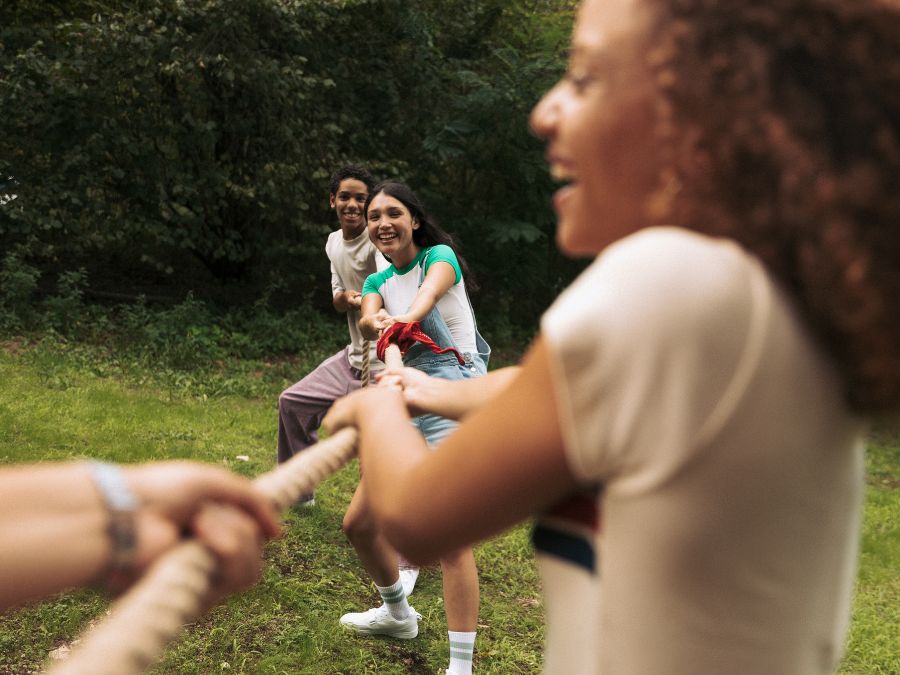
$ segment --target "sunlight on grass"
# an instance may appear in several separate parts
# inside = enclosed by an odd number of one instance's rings
[[[264,582],[199,619],[168,651],[155,673],[434,673],[446,667],[448,648],[439,570],[424,569],[411,602],[425,617],[418,640],[358,639],[342,631],[337,620],[342,613],[374,606],[377,596],[340,529],[342,516],[359,476],[355,462],[318,487],[316,507],[288,513],[285,537],[269,544]],[[120,378],[99,378],[87,368],[41,347],[39,352],[14,355],[0,351],[0,463],[96,457],[123,462],[184,457],[221,464],[250,477],[274,466],[277,393],[286,382],[274,382],[266,395],[255,398],[228,396],[204,398],[176,388],[135,387]],[[475,550],[484,580],[476,665],[481,672],[538,672],[543,631],[536,569],[523,526]],[[75,638],[106,604],[97,593],[80,592],[0,617],[0,672],[25,672],[38,668],[51,650]],[[238,454],[250,455],[250,462],[234,461]]]
[[[358,639],[340,630],[339,615],[373,606],[379,599],[340,530],[341,519],[359,475],[356,461],[318,487],[316,507],[287,513],[285,537],[268,544],[265,576],[260,585],[216,608],[187,629],[183,637],[170,648],[154,673],[435,673],[443,670],[448,655],[439,570],[424,569],[411,602],[424,617],[419,640]],[[98,377],[97,371],[109,373],[101,357],[57,351],[42,345],[13,353],[0,350],[0,464],[92,456],[123,462],[184,457],[220,464],[247,476],[258,475],[274,466],[277,393],[288,380],[253,381],[255,396],[209,395],[196,374],[136,384],[134,371],[112,369],[112,376]],[[896,675],[900,668],[900,439],[897,433],[876,432],[867,455],[867,497],[859,576],[847,656],[839,672],[843,675]],[[482,673],[539,673],[543,632],[539,583],[525,524],[475,549],[483,588],[475,666]],[[105,608],[106,600],[92,591],[80,591],[0,617],[0,673],[35,672],[51,650],[74,639]],[[256,377],[239,371],[216,374],[239,390],[249,388],[240,379]],[[236,455],[249,455],[250,462],[235,461]]]

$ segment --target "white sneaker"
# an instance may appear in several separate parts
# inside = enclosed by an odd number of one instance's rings
[[[407,569],[401,569],[399,573],[400,580],[403,588],[404,594],[408,597],[412,594],[419,574],[419,568],[411,568]]]
[[[401,620],[396,619],[391,616],[386,604],[361,613],[349,613],[342,616],[339,621],[345,627],[355,631],[357,635],[384,635],[401,639],[411,639],[416,637],[418,633],[418,621],[422,617],[411,606],[409,616]]]

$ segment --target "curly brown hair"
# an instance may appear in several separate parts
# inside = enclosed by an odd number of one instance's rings
[[[733,3],[710,0],[655,0],[646,55],[654,76],[659,126],[657,132],[664,155],[659,191],[650,202],[653,219],[733,239],[758,256],[791,295],[845,378],[849,403],[860,412],[892,411],[900,407],[900,29],[900,4],[895,0],[755,0]]]

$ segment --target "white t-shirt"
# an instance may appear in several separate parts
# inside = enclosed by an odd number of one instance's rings
[[[345,290],[355,290],[360,291],[368,275],[387,267],[389,263],[375,247],[369,238],[367,230],[363,229],[362,233],[352,240],[345,240],[340,229],[329,234],[326,244],[326,253],[330,261],[332,290],[333,296]],[[361,370],[363,365],[363,347],[365,339],[359,331],[358,322],[361,315],[357,309],[351,309],[346,313],[350,337],[349,360],[351,366]],[[384,367],[375,354],[375,341],[370,344],[370,368],[375,369]]]
[[[644,229],[608,248],[553,305],[541,322],[549,353],[566,454],[573,474],[588,484],[603,485],[595,501],[603,522],[587,535],[596,558],[594,570],[586,573],[549,546],[538,549],[547,589],[569,588],[569,592],[546,596],[547,636],[546,672],[629,675],[766,674],[800,675],[833,673],[843,652],[856,562],[863,489],[862,437],[866,423],[848,410],[837,372],[818,348],[788,298],[756,260],[733,243],[674,228]]]
[[[420,286],[431,265],[437,262],[445,262],[451,265],[456,273],[455,282],[445,294],[439,298],[435,306],[446,324],[456,348],[463,353],[476,353],[476,327],[472,309],[467,294],[458,258],[452,248],[443,244],[421,249],[413,260],[401,269],[391,264],[366,280],[362,294],[375,293],[381,295],[385,310],[392,315],[401,314],[408,311],[418,292]]]

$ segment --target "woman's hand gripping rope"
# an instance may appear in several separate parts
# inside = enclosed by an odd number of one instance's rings
[[[254,563],[227,554],[240,541],[221,535],[220,528],[226,527],[239,537],[247,524],[236,520],[247,518],[230,507],[211,504],[198,513],[194,529],[205,540],[193,539],[177,545],[157,560],[134,586],[112,606],[110,616],[87,635],[66,660],[58,663],[50,672],[54,675],[136,675],[155,663],[169,642],[180,634],[185,624],[195,619],[225,592],[235,590],[260,572]],[[356,429],[343,429],[255,480],[253,485],[279,510],[283,510],[339,469],[356,453]],[[267,534],[276,534],[275,525],[267,528]]]
[[[380,377],[378,387],[365,387],[336,401],[331,407],[323,420],[323,426],[330,434],[347,428],[354,429],[358,426],[358,416],[363,408],[371,406],[376,408],[385,396],[389,397],[402,395],[402,378],[388,378]],[[403,369],[402,355],[399,347],[392,343],[379,350],[389,370],[393,372]]]
[[[110,616],[85,637],[68,659],[57,664],[51,671],[52,675],[128,675],[142,672],[157,660],[167,644],[181,633],[185,624],[195,619],[212,603],[224,594],[246,584],[248,578],[257,576],[259,571],[255,564],[235,569],[222,564],[236,542],[216,533],[220,525],[227,524],[235,531],[247,530],[235,519],[247,517],[225,507],[211,504],[199,513],[195,524],[196,532],[205,542],[194,539],[178,545],[155,562],[141,579],[113,605]],[[331,436],[255,480],[255,488],[268,498],[279,511],[286,508],[344,465],[356,453],[357,431],[348,424],[334,424]],[[396,344],[385,349],[385,361],[391,369],[402,368],[402,357]],[[397,390],[393,387],[367,389],[385,394]],[[269,535],[276,534],[276,525],[270,524],[266,529]],[[340,414],[344,418],[353,419],[351,414]],[[340,409],[351,409],[341,404]]]

